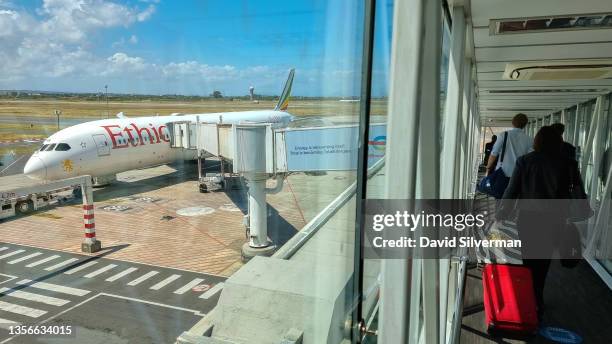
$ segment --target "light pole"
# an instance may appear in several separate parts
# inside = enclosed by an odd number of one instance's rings
[[[109,118],[108,97],[108,85],[105,85],[105,89],[106,105],[106,110],[107,118]]]
[[[55,110],[54,111],[55,116],[56,114],[57,120],[57,128],[59,132],[60,129],[60,117],[61,111],[57,109]]]

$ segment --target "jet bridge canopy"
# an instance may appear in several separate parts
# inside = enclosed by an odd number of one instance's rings
[[[168,124],[172,134],[171,146],[175,148],[197,149],[201,156],[215,156],[232,161],[232,173],[263,173],[272,174],[308,171],[330,171],[353,170],[357,169],[357,141],[359,128],[357,124],[320,127],[292,128],[276,128],[271,124],[220,124],[195,122],[176,122]],[[383,157],[386,140],[386,124],[372,124],[370,130],[369,144],[370,148],[368,162],[370,166]]]

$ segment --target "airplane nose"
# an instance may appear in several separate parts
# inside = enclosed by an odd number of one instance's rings
[[[43,180],[46,179],[47,171],[46,167],[44,163],[41,158],[35,157],[31,157],[27,162],[24,168],[24,174],[29,177],[33,179]]]

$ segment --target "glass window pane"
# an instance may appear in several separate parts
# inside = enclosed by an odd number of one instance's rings
[[[64,143],[59,143],[55,149],[55,151],[66,151],[70,150],[71,147],[68,144]]]
[[[0,141],[11,140],[9,145],[0,144],[1,170],[16,161],[10,176],[0,174],[0,186],[7,189],[16,179],[23,185],[38,185],[83,175],[92,175],[94,185],[103,187],[84,191],[85,199],[71,197],[82,194],[76,189],[64,193],[70,204],[50,204],[40,209],[40,216],[23,216],[0,224],[0,242],[13,242],[25,254],[36,254],[30,247],[45,251],[35,261],[59,255],[39,265],[40,271],[54,272],[79,268],[71,274],[55,273],[45,283],[116,296],[100,296],[90,304],[111,309],[109,314],[137,320],[104,325],[78,308],[65,314],[107,341],[171,343],[207,315],[227,325],[214,326],[216,337],[250,338],[240,315],[271,320],[263,324],[265,335],[275,336],[274,325],[310,329],[313,342],[323,342],[330,330],[339,342],[344,335],[341,330],[357,295],[347,286],[353,277],[356,202],[354,189],[357,154],[364,20],[364,2],[286,1],[251,2],[153,1],[118,1],[76,2],[0,2],[0,12],[5,22],[0,55],[7,54],[2,70]],[[372,112],[380,123],[385,123],[392,2],[380,1],[376,32]],[[264,144],[245,144],[237,130],[258,127],[258,123],[272,123]],[[194,125],[198,122],[214,125],[216,151],[202,145],[211,135],[203,123],[197,132],[179,123]],[[92,265],[74,251],[95,250],[99,242],[105,254]],[[385,129],[373,138],[373,160],[384,155]],[[244,170],[238,155],[250,163],[263,161],[276,170]],[[171,147],[170,136],[187,135],[174,144],[200,142],[199,152],[187,146]],[[242,309],[232,319],[214,315],[235,307]],[[262,311],[256,300],[275,298]],[[286,160],[274,160],[284,148]],[[40,146],[42,139],[55,144]],[[283,146],[272,146],[278,137]],[[269,342],[281,342],[282,338],[270,338]],[[43,153],[32,156],[39,146]],[[67,226],[78,230],[67,233]]]

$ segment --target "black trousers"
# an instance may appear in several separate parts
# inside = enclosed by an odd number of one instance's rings
[[[539,312],[542,311],[544,307],[544,292],[546,277],[548,273],[550,267],[551,261],[550,259],[524,259],[523,262],[524,266],[530,268],[532,275],[534,291]]]
[[[546,279],[550,266],[552,257],[556,246],[558,246],[558,240],[565,225],[566,219],[558,217],[558,214],[549,214],[533,211],[527,211],[521,210],[517,220],[517,225],[522,246],[521,249],[523,260],[523,264],[531,270],[533,282],[534,291],[539,311],[542,311],[544,304],[544,291]]]

